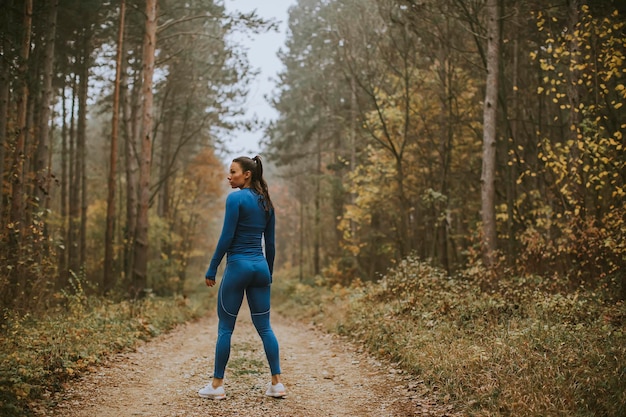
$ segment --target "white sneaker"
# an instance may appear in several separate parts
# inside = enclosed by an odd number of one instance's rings
[[[274,385],[270,383],[266,392],[266,396],[268,396],[276,398],[285,398],[287,395],[284,385],[281,383]]]
[[[203,388],[198,391],[199,396],[203,398],[208,398],[214,400],[221,400],[226,398],[225,390],[223,386],[219,386],[218,388],[213,388],[212,384],[210,383]]]

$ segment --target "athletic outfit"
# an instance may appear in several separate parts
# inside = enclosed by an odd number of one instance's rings
[[[219,321],[215,356],[214,377],[222,380],[230,353],[231,338],[245,292],[254,325],[261,338],[272,375],[280,374],[279,345],[270,324],[270,291],[275,253],[275,216],[273,210],[264,211],[262,197],[250,188],[244,188],[227,196],[223,229],[206,275],[207,279],[215,280],[217,269],[224,256],[227,255],[227,264],[218,292],[218,304],[217,308]],[[263,255],[263,241],[266,251]]]

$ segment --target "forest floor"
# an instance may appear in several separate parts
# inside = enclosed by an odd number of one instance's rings
[[[66,417],[194,416],[292,416],[296,417],[357,416],[453,416],[452,406],[435,403],[422,382],[370,356],[344,338],[322,332],[313,327],[273,314],[272,325],[280,344],[282,375],[288,394],[286,399],[273,399],[264,395],[270,377],[261,342],[252,325],[247,308],[243,306],[232,341],[232,349],[225,382],[227,400],[217,401],[200,398],[196,392],[211,380],[217,321],[214,313],[178,327],[172,331],[140,345],[133,352],[116,355],[90,373],[67,384],[64,390],[51,399],[57,405],[52,409],[40,409],[36,415]]]

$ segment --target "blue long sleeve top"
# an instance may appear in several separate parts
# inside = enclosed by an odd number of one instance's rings
[[[224,222],[219,240],[205,277],[211,279],[215,279],[218,267],[225,254],[228,261],[244,258],[249,259],[257,257],[263,258],[263,241],[265,245],[265,258],[272,275],[275,255],[275,215],[273,210],[266,212],[262,205],[261,196],[250,188],[245,188],[227,195]]]

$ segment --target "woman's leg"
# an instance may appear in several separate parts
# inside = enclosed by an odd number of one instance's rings
[[[237,317],[243,298],[245,288],[242,284],[245,273],[239,262],[233,262],[228,264],[220,285],[218,293],[218,304],[217,309],[219,321],[218,328],[218,335],[216,344],[214,368],[214,387],[221,385],[224,375],[226,366],[230,355],[231,339],[235,326]]]
[[[276,376],[281,374],[279,354],[279,344],[270,324],[270,277],[266,262],[261,263],[261,269],[254,282],[254,286],[248,287],[246,291],[247,298],[251,313],[253,323],[258,333],[261,338],[272,375]]]

